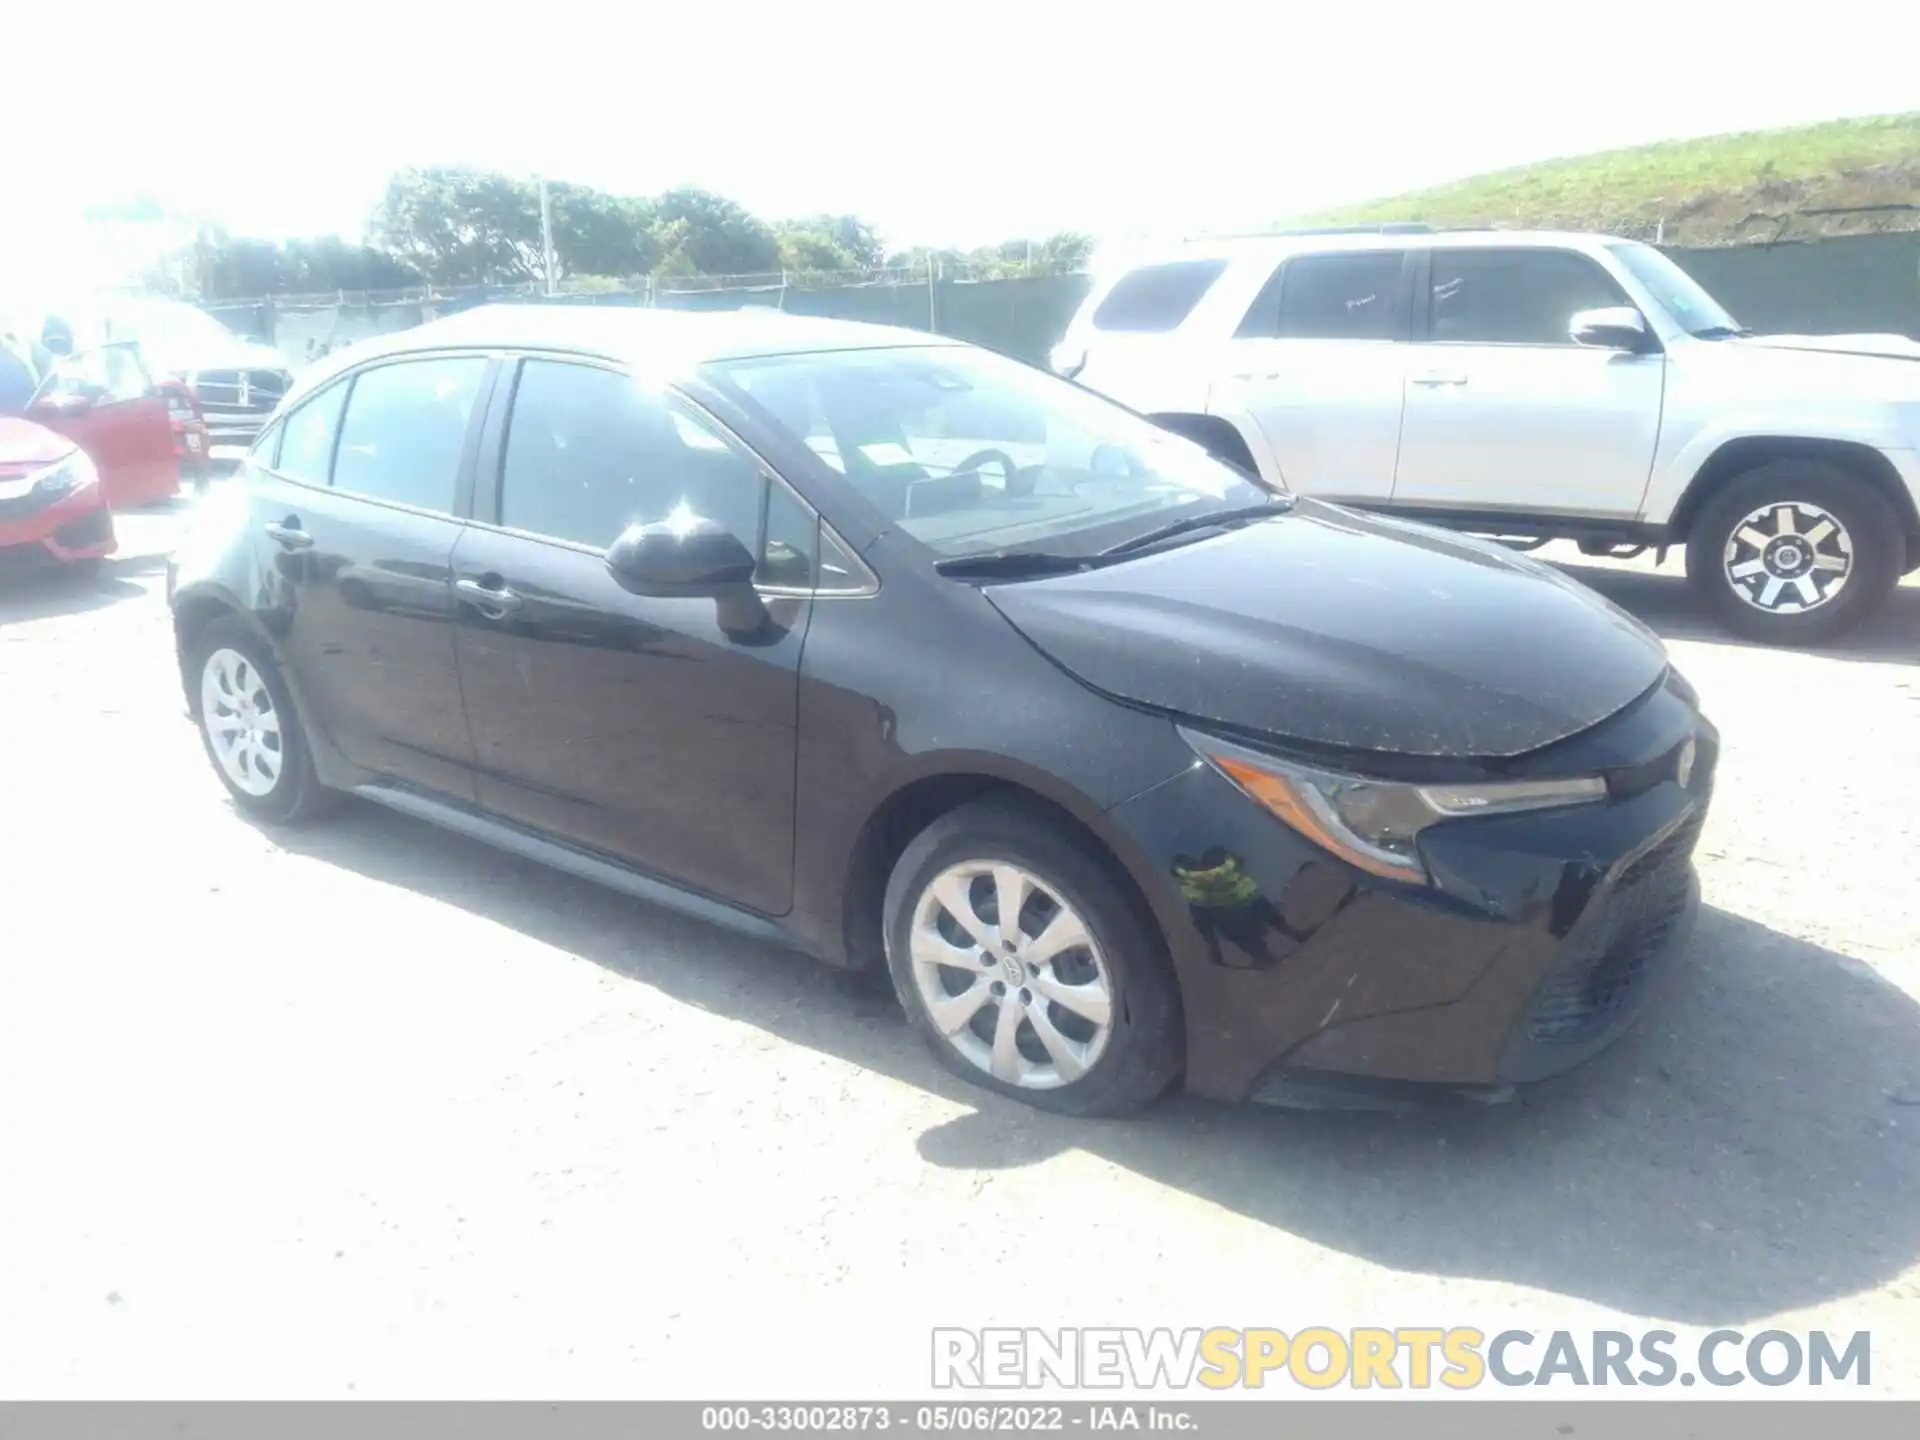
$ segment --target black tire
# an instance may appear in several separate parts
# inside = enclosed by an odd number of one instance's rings
[[[210,764],[235,803],[246,814],[267,823],[294,824],[324,812],[340,797],[319,783],[302,722],[272,648],[237,619],[222,617],[207,622],[192,647],[187,675],[194,694],[197,725]],[[251,794],[233,781],[217,755],[200,695],[201,678],[211,657],[222,650],[235,652],[256,670],[279,720],[280,770],[266,794]]]
[[[1160,1096],[1180,1072],[1184,1050],[1181,1010],[1174,975],[1152,922],[1127,895],[1086,841],[1035,807],[992,796],[966,804],[935,821],[908,846],[894,868],[885,893],[883,919],[888,964],[894,987],[910,1020],[939,1062],[962,1079],[1043,1109],[1080,1116],[1114,1117],[1134,1113]],[[1084,1074],[1055,1088],[1033,1089],[1002,1081],[965,1057],[933,1024],[914,979],[909,936],[921,894],[949,867],[972,861],[1008,861],[1023,868],[1055,892],[1081,917],[1105,961],[1111,997],[1111,1027],[1105,1047]]]
[[[1694,591],[1727,629],[1750,640],[1788,646],[1814,644],[1842,635],[1880,607],[1898,581],[1904,557],[1903,530],[1891,505],[1871,483],[1837,466],[1817,460],[1785,459],[1766,463],[1733,479],[1707,500],[1690,525],[1687,540],[1687,574]],[[1818,507],[1837,521],[1852,549],[1851,569],[1834,597],[1804,611],[1770,611],[1751,604],[1728,573],[1728,548],[1754,511],[1798,502]]]

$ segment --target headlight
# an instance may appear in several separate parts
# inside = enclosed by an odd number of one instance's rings
[[[1604,799],[1607,786],[1602,778],[1423,785],[1373,779],[1314,768],[1244,748],[1183,728],[1180,733],[1196,753],[1288,827],[1360,869],[1388,878],[1424,885],[1430,878],[1416,848],[1416,837],[1429,826],[1447,820],[1592,803]]]
[[[39,494],[57,497],[85,487],[97,478],[97,471],[84,450],[76,449],[70,455],[55,463],[35,472],[29,478],[33,481],[32,489]]]

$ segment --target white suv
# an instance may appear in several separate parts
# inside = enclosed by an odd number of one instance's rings
[[[1396,225],[1369,232],[1315,232],[1196,244],[1101,277],[1053,355],[1054,368],[1294,491],[1521,543],[1572,538],[1588,553],[1622,556],[1684,543],[1689,577],[1728,627],[1757,640],[1792,643],[1827,639],[1863,619],[1920,560],[1920,347],[1899,336],[1754,337],[1662,252],[1643,244],[1581,233],[1445,232]]]

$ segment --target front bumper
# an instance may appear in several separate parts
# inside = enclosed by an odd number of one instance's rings
[[[111,515],[97,480],[50,501],[33,494],[0,502],[0,566],[14,568],[44,563],[70,563],[110,556],[117,546]]]
[[[1427,831],[1421,848],[1436,883],[1420,888],[1359,873],[1281,825],[1209,766],[1199,765],[1108,813],[1152,878],[1147,888],[1174,958],[1187,1015],[1187,1088],[1219,1098],[1319,1104],[1399,1099],[1410,1086],[1445,1087],[1485,1096],[1562,1071],[1591,1058],[1630,1026],[1689,932],[1698,899],[1691,858],[1710,797],[1719,737],[1671,680],[1612,720],[1527,762],[1536,774],[1607,774],[1613,793],[1600,805],[1452,822]],[[1682,784],[1677,755],[1690,738],[1697,756]]]

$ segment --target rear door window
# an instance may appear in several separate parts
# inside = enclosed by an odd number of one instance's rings
[[[1092,315],[1092,324],[1097,331],[1149,333],[1172,331],[1182,323],[1225,270],[1226,260],[1208,259],[1171,262],[1133,270],[1116,283]]]
[[[1574,312],[1630,303],[1616,282],[1593,259],[1569,250],[1535,249],[1457,249],[1433,248],[1428,306],[1428,337],[1438,342],[1550,346],[1572,346],[1568,325]]]
[[[460,463],[475,401],[489,362],[478,356],[423,359],[391,363],[358,373],[349,393],[333,467],[333,487],[360,495],[442,513],[454,510]]]
[[[1286,261],[1278,277],[1280,291],[1273,333],[1282,338],[1310,339],[1389,340],[1400,338],[1399,303],[1403,256],[1398,250],[1384,250],[1345,254],[1316,254],[1295,256]]]

